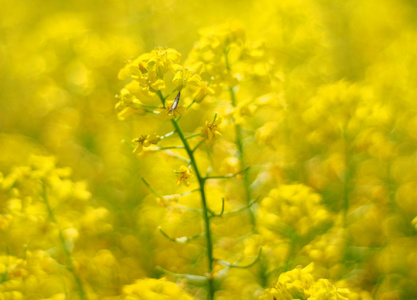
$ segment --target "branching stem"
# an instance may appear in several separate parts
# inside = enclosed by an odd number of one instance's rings
[[[203,214],[204,223],[207,248],[208,273],[207,282],[207,287],[208,291],[207,298],[208,300],[212,300],[214,297],[214,291],[215,293],[213,275],[212,277],[214,260],[213,255],[213,245],[210,224],[209,210],[207,204],[205,190],[204,188],[205,184],[205,180],[200,174],[193,151],[191,148],[178,123],[179,119],[170,119],[175,131],[178,135],[181,140],[185,150],[190,160],[190,163],[195,173],[195,175],[199,184]],[[165,100],[162,93],[158,93],[162,103],[164,104]]]

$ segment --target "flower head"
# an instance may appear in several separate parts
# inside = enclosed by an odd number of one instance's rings
[[[203,81],[202,80],[200,85],[193,95],[193,99],[198,103],[200,103],[207,95],[211,95],[215,94],[215,90],[212,87],[208,86],[207,82]]]
[[[182,165],[178,171],[176,171],[177,175],[177,185],[181,185],[181,183],[182,183],[187,186],[189,186],[188,178],[192,177],[191,170],[187,167]]]
[[[166,102],[165,107],[166,108],[160,108],[156,111],[158,111],[160,116],[164,119],[169,118],[176,118],[178,114],[179,115],[183,115],[184,114],[186,110],[184,106],[183,105],[179,105],[181,92],[178,92],[177,96],[176,97],[173,101],[171,100]]]
[[[202,84],[202,80],[199,74],[202,68],[202,64],[198,64],[194,69],[187,67],[184,68],[180,66],[178,66],[175,72],[175,74],[172,82],[176,87],[176,88],[180,90],[185,87],[188,86],[196,88],[200,86]]]
[[[136,281],[130,285],[125,285],[122,290],[122,300],[141,299],[167,299],[190,300],[194,298],[184,291],[179,286],[172,282],[168,281],[164,278],[157,279],[149,278],[144,278]]]
[[[140,137],[133,140],[131,141],[137,144],[134,150],[133,149],[133,153],[138,154],[142,153],[144,147],[147,147],[151,145],[152,144],[156,144],[159,142],[160,138],[158,135],[154,134],[149,134],[151,135],[143,135]]]
[[[175,64],[179,63],[181,56],[179,52],[174,49],[170,48],[166,49],[159,48],[154,50],[150,53],[150,57],[148,61],[148,69],[154,70],[159,77],[162,77],[166,72],[170,71],[174,71]]]
[[[219,136],[221,136],[218,126],[222,121],[222,117],[217,117],[217,114],[216,114],[213,121],[212,122],[206,121],[205,125],[202,130],[201,133],[201,137],[208,137],[209,141],[210,139],[211,141],[215,139]]]

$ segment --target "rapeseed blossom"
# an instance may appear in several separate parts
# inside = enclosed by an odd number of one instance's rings
[[[191,170],[187,167],[182,165],[176,173],[177,173],[177,185],[179,185],[183,184],[187,186],[189,186],[190,182],[189,184],[188,178],[192,177]]]
[[[104,300],[139,299],[417,299],[417,194],[416,41],[416,10],[413,1],[246,0],[236,3],[225,1],[200,2],[186,0],[180,5],[174,1],[110,1],[97,4],[70,0],[65,3],[35,1],[4,3],[0,12],[0,61],[2,68],[0,94],[0,299]]]
[[[222,117],[219,116],[218,117],[216,113],[214,120],[212,122],[208,121],[207,120],[202,130],[201,131],[201,137],[206,137],[210,140],[213,140],[218,137],[222,135],[221,134],[218,127],[219,125],[222,121]]]

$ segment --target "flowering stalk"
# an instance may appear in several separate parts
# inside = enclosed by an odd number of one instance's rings
[[[206,178],[202,177],[197,166],[196,160],[194,156],[194,150],[191,149],[186,137],[184,135],[176,119],[172,117],[171,122],[182,143],[187,154],[190,160],[190,163],[195,173],[199,185],[200,197],[201,195],[202,210],[204,222],[206,240],[207,248],[208,272],[207,284],[208,288],[208,294],[207,299],[212,300],[214,297],[215,288],[214,290],[214,281],[212,275],[214,259],[213,256],[213,244],[210,226],[209,209],[207,205],[205,191],[204,187]],[[163,104],[165,100],[161,93],[158,94]]]

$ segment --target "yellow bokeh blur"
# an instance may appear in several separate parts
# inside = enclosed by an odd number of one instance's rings
[[[409,0],[304,0],[180,1],[170,0],[80,1],[0,0],[0,299],[59,300],[180,299],[417,299],[417,2]]]

